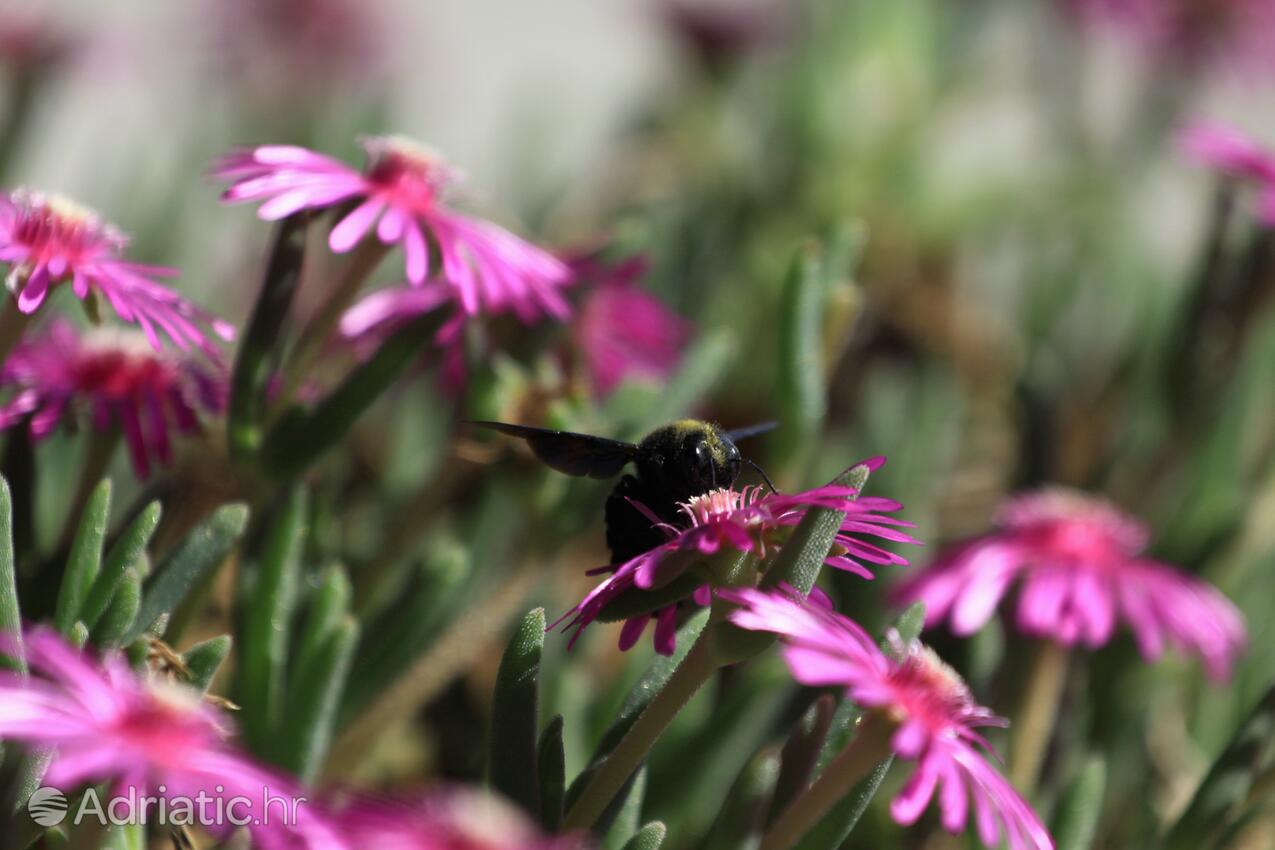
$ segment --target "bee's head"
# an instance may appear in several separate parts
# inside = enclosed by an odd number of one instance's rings
[[[731,439],[714,424],[698,420],[682,420],[656,430],[643,441],[638,454],[639,473],[649,481],[663,482],[672,498],[682,500],[719,488],[732,486],[738,477],[742,461],[739,451]]]

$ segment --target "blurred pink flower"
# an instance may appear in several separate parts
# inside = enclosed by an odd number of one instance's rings
[[[428,281],[419,287],[399,287],[380,290],[367,296],[347,310],[340,320],[339,331],[341,338],[353,348],[359,358],[369,358],[395,332],[414,319],[454,303],[454,293],[448,285],[434,281]],[[464,346],[465,315],[459,312],[440,326],[434,340],[441,351],[440,373],[440,388],[450,397],[458,397],[466,386],[468,375]]]
[[[1222,62],[1268,71],[1275,70],[1275,5],[1268,0],[1069,0],[1070,5],[1088,20],[1100,24],[1111,24],[1123,29],[1139,41],[1157,58],[1164,63],[1193,69]]]
[[[0,62],[15,74],[28,74],[55,66],[72,55],[76,40],[48,11],[7,3],[0,6]]]
[[[161,348],[158,332],[164,333],[183,350],[195,345],[214,358],[219,353],[202,328],[206,326],[224,340],[234,339],[234,327],[189,302],[152,278],[174,276],[177,270],[129,262],[121,257],[128,238],[90,211],[64,199],[26,190],[0,194],[0,261],[10,265],[7,286],[16,293],[20,311],[31,314],[43,304],[52,286],[70,280],[75,295],[84,301],[99,292],[122,320],[139,325],[154,348]]]
[[[694,558],[673,557],[681,553],[710,556],[727,547],[764,556],[781,548],[784,537],[813,506],[846,512],[826,565],[872,580],[873,572],[861,562],[880,565],[907,565],[906,559],[861,538],[865,535],[899,543],[918,543],[899,528],[910,528],[913,524],[885,514],[903,509],[897,501],[876,497],[857,497],[857,491],[850,487],[829,485],[796,494],[764,493],[760,488],[720,489],[695,497],[683,505],[684,523],[679,526],[664,523],[636,502],[634,507],[647,513],[653,525],[668,535],[668,541],[623,563],[595,569],[589,574],[613,573],[554,625],[571,618],[565,627],[576,630],[570,641],[572,645],[608,604],[631,589],[648,590],[666,585],[694,568]],[[622,651],[636,645],[650,620],[655,619],[654,647],[659,654],[670,655],[675,650],[676,602],[651,613],[626,619],[618,640]],[[689,598],[702,607],[712,600],[708,575]],[[883,457],[866,463],[877,469],[884,461]]]
[[[1265,224],[1275,226],[1275,152],[1238,130],[1220,124],[1200,123],[1189,127],[1181,133],[1181,145],[1186,153],[1202,164],[1216,170],[1229,177],[1255,184],[1259,189],[1258,216]]]
[[[197,24],[214,35],[215,60],[220,71],[238,80],[249,93],[264,97],[265,102],[290,97],[294,105],[298,95],[310,97],[331,95],[332,89],[380,76],[386,71],[390,52],[387,5],[379,0],[204,0]]]
[[[10,428],[30,416],[30,432],[37,441],[50,435],[62,420],[91,414],[93,427],[100,432],[122,432],[139,479],[148,476],[153,459],[165,464],[172,460],[170,428],[189,434],[198,428],[197,410],[215,413],[223,411],[227,392],[227,378],[223,369],[189,355],[153,351],[138,332],[122,329],[92,329],[80,335],[66,320],[57,320],[43,333],[22,341],[7,359],[0,374],[0,388],[9,396],[0,406],[0,428]]]
[[[211,798],[241,797],[261,802],[266,788],[272,796],[295,797],[300,793],[291,782],[249,761],[227,743],[228,725],[195,691],[165,680],[150,681],[135,674],[118,655],[90,661],[51,631],[36,629],[25,635],[23,650],[33,675],[27,677],[11,671],[0,671],[0,738],[54,751],[54,756],[42,781],[67,793],[87,783],[111,783],[113,795],[126,795],[131,788],[136,795],[196,798],[201,792]],[[299,804],[296,824],[282,824],[279,817],[247,826],[256,842],[264,848],[341,848],[333,831]]]
[[[214,163],[213,176],[233,181],[222,197],[227,202],[264,201],[257,215],[264,220],[277,220],[303,209],[326,209],[349,201],[356,204],[332,227],[328,246],[337,253],[348,252],[375,228],[376,237],[385,244],[402,244],[409,283],[422,286],[429,276],[431,251],[447,284],[453,287],[466,314],[511,310],[527,322],[546,314],[564,320],[570,309],[559,290],[571,282],[571,274],[564,262],[492,223],[452,211],[443,201],[443,194],[456,175],[437,155],[398,137],[376,137],[363,140],[369,163],[364,171],[301,147],[278,145],[262,146],[229,154]]]
[[[937,793],[941,824],[952,834],[964,831],[972,804],[978,835],[987,847],[998,847],[1003,836],[1011,850],[1044,850],[1054,843],[1035,812],[984,755],[991,749],[977,728],[1007,723],[976,703],[961,677],[919,642],[904,644],[892,634],[893,652],[887,656],[858,624],[819,602],[789,593],[742,589],[722,589],[717,595],[740,606],[729,618],[738,627],[777,634],[784,643],[783,657],[796,681],[813,687],[844,686],[848,697],[863,708],[880,710],[899,724],[890,743],[897,756],[918,762],[914,773],[890,805],[893,818],[902,825],[914,824]]]
[[[573,837],[549,837],[544,835],[516,808],[490,794],[455,786],[433,791],[415,801],[372,799],[357,799],[340,809],[336,817],[341,833],[351,850],[501,850],[579,850],[586,845]]]
[[[577,271],[597,281],[585,294],[573,326],[573,338],[583,357],[595,395],[600,398],[608,397],[628,376],[662,381],[675,371],[681,362],[683,350],[693,331],[691,323],[666,308],[661,301],[638,286],[637,280],[647,272],[644,258],[636,257],[609,268],[591,262],[575,264]]]
[[[1017,604],[1017,626],[1022,632],[1070,645],[1102,646],[1113,636],[1119,618],[1128,623],[1146,660],[1155,660],[1169,643],[1201,655],[1211,678],[1228,679],[1234,659],[1243,651],[1246,640],[1242,616],[1232,603],[1214,588],[1170,566],[1141,556],[1150,536],[1146,527],[1105,501],[1060,487],[1019,496],[1002,507],[995,531],[952,548],[923,573],[898,587],[897,600],[925,602],[928,626],[947,620],[955,633],[966,636],[984,626],[1016,580],[1022,585]]]

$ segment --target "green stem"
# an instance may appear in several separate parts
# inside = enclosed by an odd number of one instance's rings
[[[718,669],[711,647],[711,628],[707,628],[663,688],[651,701],[613,751],[601,764],[564,818],[563,831],[587,830],[598,820],[627,780],[637,770],[656,741],[682,709]]]
[[[1009,756],[1009,778],[1018,790],[1028,798],[1033,793],[1052,737],[1069,663],[1070,654],[1067,648],[1052,641],[1044,640],[1039,643],[1031,672],[1011,732],[1011,742]]]
[[[765,833],[757,850],[786,850],[795,846],[811,828],[881,762],[890,755],[890,741],[896,724],[884,715],[873,711],[862,721],[853,741],[832,760],[814,783],[793,800]]]
[[[351,306],[369,275],[389,251],[389,246],[370,236],[362,241],[340,269],[335,282],[328,282],[329,297],[305,326],[285,365],[282,389],[275,403],[275,412],[285,410],[318,359],[345,311]]]
[[[31,322],[33,314],[23,313],[17,306],[16,297],[8,297],[0,311],[0,367],[4,364],[8,356],[20,341],[26,329]]]

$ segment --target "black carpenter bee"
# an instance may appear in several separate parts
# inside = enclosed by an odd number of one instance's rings
[[[734,441],[770,430],[776,424],[772,422],[727,432],[713,422],[685,418],[660,427],[635,444],[590,435],[482,420],[470,423],[524,439],[536,457],[555,470],[570,475],[604,479],[613,477],[632,461],[637,473],[621,476],[605,504],[606,540],[614,563],[621,563],[662,543],[665,539],[648,517],[632,503],[638,502],[663,521],[679,527],[685,522],[678,505],[713,489],[733,486],[745,462],[765,476],[758,466],[741,455]]]

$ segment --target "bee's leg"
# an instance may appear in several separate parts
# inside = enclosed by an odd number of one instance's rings
[[[622,563],[664,542],[665,536],[654,525],[650,517],[633,505],[636,501],[652,509],[657,507],[643,482],[634,475],[626,474],[619,480],[606,501],[605,510],[607,544],[611,552],[611,564]]]

